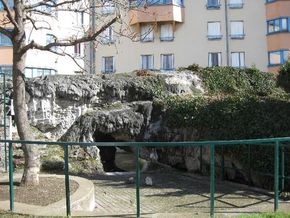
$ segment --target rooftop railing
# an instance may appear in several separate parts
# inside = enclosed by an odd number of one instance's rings
[[[130,7],[142,7],[146,5],[147,6],[164,5],[173,5],[184,6],[184,1],[182,0],[130,0]]]

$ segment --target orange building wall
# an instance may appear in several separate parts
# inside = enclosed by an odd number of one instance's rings
[[[267,19],[270,19],[281,16],[290,16],[290,0],[278,0],[278,1],[271,3],[266,4],[266,15]]]
[[[271,3],[266,4],[266,19],[269,20],[280,17],[286,16],[290,17],[290,0],[278,0],[278,1]],[[290,49],[290,33],[288,32],[282,32],[278,33],[274,33],[267,36],[267,40],[268,50],[269,51],[284,49]],[[268,68],[270,72],[277,73],[279,69],[280,68],[276,66],[274,67],[270,67]]]
[[[0,65],[12,65],[13,50],[11,46],[0,46]],[[0,11],[0,20],[4,20],[6,15],[7,14],[3,11]],[[7,28],[11,28],[13,24],[9,23],[8,24],[2,25],[2,27]]]
[[[12,47],[6,46],[0,46],[0,65],[12,65],[13,50]]]

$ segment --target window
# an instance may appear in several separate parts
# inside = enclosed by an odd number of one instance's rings
[[[221,66],[221,52],[212,52],[214,53],[209,53],[208,56],[208,66],[211,67],[217,66]]]
[[[12,46],[12,42],[11,42],[10,38],[5,35],[1,33],[0,34],[0,46]]]
[[[290,51],[288,49],[284,49],[282,50],[278,50],[269,52],[268,54],[269,62],[269,66],[274,65],[280,65],[284,64],[287,60],[289,60],[290,55]]]
[[[173,33],[173,25],[171,24],[162,24],[160,27],[160,40],[163,41],[173,41],[174,38]]]
[[[290,32],[290,17],[280,17],[282,18],[277,18],[272,20],[268,20],[267,23],[267,30],[268,34],[279,32]]]
[[[244,3],[243,1],[245,0],[229,0],[229,3],[228,4],[229,8],[234,9],[238,8],[242,8]]]
[[[172,54],[161,54],[161,70],[173,70],[174,68],[174,55]]]
[[[154,69],[154,60],[153,55],[141,55],[141,69]]]
[[[108,56],[110,57],[103,57],[102,60],[102,72],[105,73],[113,73],[115,70],[115,64],[114,57],[112,56]]]
[[[220,4],[220,0],[207,0],[207,6],[206,4],[207,8],[208,9],[219,9],[221,5]]]
[[[12,70],[12,65],[0,65],[0,72],[6,74],[4,75],[12,76],[12,72],[13,68]]]
[[[231,65],[232,67],[243,68],[245,67],[245,53],[243,52],[232,52],[231,55]]]
[[[76,26],[79,26],[80,27],[84,25],[84,12],[76,12],[75,14],[76,22]]]
[[[154,32],[153,25],[151,24],[144,24],[142,25],[141,26],[141,41],[144,42],[152,42],[154,39]]]
[[[231,39],[243,39],[245,35],[244,32],[244,22],[242,21],[232,21],[230,22],[231,28],[231,33],[230,35]]]
[[[103,33],[102,31],[101,38],[101,42],[105,44],[113,43],[114,41],[114,34],[113,27],[112,26],[108,27]]]
[[[222,38],[221,33],[221,27],[220,22],[208,22],[208,36],[207,36],[209,40],[221,39]]]
[[[38,77],[40,76],[53,75],[57,73],[58,72],[54,69],[46,68],[27,67],[25,69],[25,77],[28,78]]]
[[[46,44],[48,44],[56,42],[56,36],[55,36],[51,34],[46,34]],[[50,49],[52,51],[57,51],[57,46],[56,48],[55,46]]]
[[[74,52],[75,56],[81,56],[82,52],[81,51],[81,47],[82,47],[80,43],[75,45],[74,46]]]
[[[113,1],[109,0],[103,0],[103,5],[101,11],[103,15],[106,15],[114,13],[115,9],[115,7]]]
[[[36,8],[39,10],[43,12],[50,13],[52,14],[50,15],[54,15],[57,16],[57,11],[56,13],[55,7],[53,7],[57,2],[57,0],[51,0],[46,2],[45,1],[45,5],[41,5],[38,7]]]
[[[9,0],[7,1],[9,8],[13,8],[14,4],[14,0]],[[0,4],[0,10],[3,10],[4,8],[3,4],[2,3],[1,1]]]

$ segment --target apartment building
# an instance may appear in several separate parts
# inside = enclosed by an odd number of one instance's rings
[[[52,13],[52,16],[44,16],[37,14],[33,15],[33,19],[35,19],[37,24],[46,27],[38,30],[33,27],[32,23],[27,22],[25,28],[27,44],[32,40],[33,40],[39,44],[44,45],[55,41],[55,39],[62,40],[71,37],[81,37],[89,27],[89,17],[83,13],[78,11],[67,11],[63,10],[52,12],[53,9],[48,6],[41,6],[37,9],[47,14]],[[30,78],[40,76],[60,74],[74,74],[82,71],[84,67],[84,44],[77,44],[79,45],[62,48],[57,47],[52,49],[54,53],[46,51],[34,50],[29,50],[27,53],[26,60],[25,77]],[[12,58],[13,50],[11,41],[7,37],[0,33],[0,66],[2,71],[9,75],[12,75]],[[0,19],[5,15],[5,11],[3,9],[3,5],[0,4]],[[13,27],[11,23],[3,26],[8,29]],[[12,9],[14,2],[13,0],[9,0],[9,4]],[[57,55],[56,53],[64,54],[65,53],[69,55]]]
[[[274,72],[278,71],[280,65],[285,63],[289,59],[290,55],[290,8],[290,0],[267,0],[266,7],[267,32],[268,59],[268,63],[269,71]]]
[[[264,71],[277,72],[278,66],[284,63],[289,52],[290,44],[289,28],[290,10],[290,0],[162,0],[129,0],[129,9],[123,15],[123,23],[127,21],[127,25],[115,24],[105,31],[98,42],[95,57],[96,73],[127,72],[138,69],[172,70],[195,63],[204,66],[231,66],[241,68],[254,66]],[[105,17],[109,14],[114,14],[114,5],[111,0],[107,0],[103,7]],[[118,34],[124,27],[135,33],[134,37],[123,37]]]

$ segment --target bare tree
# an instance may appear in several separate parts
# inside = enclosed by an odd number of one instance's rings
[[[18,133],[21,140],[35,140],[30,127],[27,114],[25,94],[25,77],[24,73],[25,67],[26,55],[28,51],[34,49],[51,52],[60,55],[70,55],[63,50],[54,48],[63,48],[95,40],[100,34],[114,23],[120,20],[120,14],[117,10],[109,16],[98,16],[96,12],[100,11],[104,4],[108,3],[113,4],[116,9],[119,7],[126,8],[128,4],[127,0],[120,1],[96,0],[92,2],[87,2],[84,0],[63,0],[59,1],[51,0],[14,0],[14,7],[10,8],[7,0],[0,0],[3,6],[5,13],[4,17],[0,19],[0,33],[6,35],[11,40],[13,47],[13,90],[15,117]],[[27,40],[27,26],[30,26],[32,31],[39,31],[53,28],[53,22],[58,22],[57,12],[80,12],[85,13],[97,20],[98,24],[98,28],[91,28],[84,30],[84,34],[74,33],[70,37],[62,38],[55,37],[53,42],[48,43],[44,45],[33,40]],[[27,186],[32,185],[38,185],[39,181],[38,174],[40,166],[40,160],[37,145],[33,145],[23,144],[22,147],[24,152],[25,162],[25,166],[22,180],[22,184]],[[6,29],[5,25],[9,25],[13,28]]]

